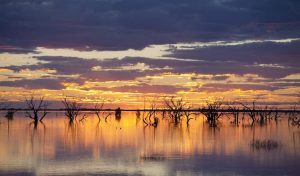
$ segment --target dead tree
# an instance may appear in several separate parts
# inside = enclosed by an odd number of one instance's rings
[[[110,112],[105,112],[107,113],[103,113],[103,117],[105,120],[106,123],[108,118],[109,117],[113,114]]]
[[[272,119],[274,119],[275,121],[279,120],[277,119],[280,118],[280,115],[277,107],[271,107],[269,110],[269,117],[267,118]]]
[[[98,122],[97,124],[98,126],[101,120],[101,118],[105,120],[105,122],[107,122],[107,118],[111,116],[113,114],[110,112],[104,112],[104,101],[100,102],[102,103],[95,103],[94,105],[94,109],[93,109],[95,114],[98,119]]]
[[[155,105],[152,104],[150,108],[151,109],[144,109],[143,114],[143,123],[146,125],[152,125],[152,123],[153,123],[151,119],[155,117],[155,113],[156,113],[155,109]]]
[[[234,119],[233,124],[238,125],[239,123],[239,107],[238,107],[236,102],[235,102],[230,103],[229,101],[228,106],[229,114],[230,114],[232,115]]]
[[[44,101],[44,97],[38,98],[40,99],[35,99],[34,95],[30,95],[32,96],[29,98],[25,98],[26,106],[27,104],[26,111],[26,116],[32,119],[36,122],[38,121],[42,122],[42,121],[47,114],[47,108],[49,104],[45,102]]]
[[[186,125],[188,128],[190,120],[195,119],[189,116],[193,115],[192,114],[192,112],[190,110],[191,107],[189,107],[184,111],[184,115],[186,118]]]
[[[144,108],[142,116],[143,122],[147,127],[149,125],[156,126],[158,125],[158,118],[156,116],[157,105],[156,100],[157,99],[150,100],[149,99],[147,103],[145,98],[144,103]],[[146,107],[148,103],[150,107],[146,108]],[[152,123],[152,118],[155,121],[153,122]],[[156,118],[157,118],[156,120],[155,118]]]
[[[293,116],[289,118],[289,123],[293,125],[294,126],[300,126],[300,117],[296,116]]]
[[[217,126],[217,122],[220,117],[224,114],[222,110],[222,104],[223,104],[221,100],[216,100],[218,101],[208,102],[207,100],[206,104],[206,108],[205,106],[201,111],[202,114],[206,117],[208,122],[211,125],[209,126],[215,127]]]
[[[103,111],[104,103],[104,101],[100,102],[102,103],[95,103],[94,106],[94,112],[98,119],[98,124],[101,120],[101,115]]]
[[[255,103],[256,103],[255,99],[252,103],[252,106],[246,105],[248,104],[240,103],[243,107],[243,109],[248,116],[252,119],[252,122],[255,122],[256,120],[256,112],[258,107],[257,107]]]
[[[297,108],[295,104],[292,109],[293,110],[289,112],[288,115],[288,123],[294,126],[300,126],[300,118],[297,112]]]
[[[7,110],[5,117],[9,120],[13,120],[13,118],[16,111],[17,113],[17,110],[12,108],[11,108]]]
[[[270,107],[266,106],[265,107],[260,109],[259,114],[260,118],[259,120],[259,124],[263,125],[264,124],[265,124],[267,119],[271,119],[272,115],[271,117],[272,110],[268,108]]]
[[[71,100],[67,100],[67,98],[63,98],[62,102],[65,108],[65,114],[69,119],[70,124],[74,122],[79,115],[80,114],[80,110],[82,106],[80,103],[78,103],[75,99]]]
[[[185,114],[184,111],[187,104],[188,103],[184,102],[182,98],[178,99],[177,99],[173,97],[169,98],[164,100],[164,101],[167,111],[168,117],[176,124],[180,123]]]

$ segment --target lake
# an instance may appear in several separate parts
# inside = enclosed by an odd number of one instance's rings
[[[112,116],[106,120],[102,119],[98,124],[98,119],[92,114],[84,120],[71,124],[63,113],[53,112],[47,115],[42,123],[34,126],[31,119],[25,117],[25,113],[17,112],[13,120],[7,120],[2,112],[0,120],[0,175],[103,175],[107,176],[114,175],[147,175],[151,176],[170,175],[300,175],[300,128],[290,125],[286,116],[282,115],[277,121],[271,120],[264,124],[256,123],[252,124],[250,119],[246,118],[237,125],[231,123],[232,119],[225,116],[220,120],[217,127],[210,127],[202,115],[195,115],[188,127],[185,122],[177,125],[166,119],[159,118],[158,127],[145,126],[142,120],[136,117],[135,112],[122,112],[122,118],[118,121]]]

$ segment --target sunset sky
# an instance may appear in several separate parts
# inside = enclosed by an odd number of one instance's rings
[[[294,0],[261,0],[257,1],[245,0],[34,0],[0,0],[0,93],[2,101],[18,102],[24,100],[24,96],[34,93],[42,96],[51,101],[59,101],[63,95],[76,97],[80,101],[88,103],[103,99],[113,106],[140,107],[146,97],[176,96],[182,97],[195,104],[202,104],[206,99],[223,98],[229,100],[235,100],[250,101],[255,98],[260,98],[263,102],[290,104],[298,101],[300,89],[300,1]]]

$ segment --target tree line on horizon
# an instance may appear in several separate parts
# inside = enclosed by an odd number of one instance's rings
[[[249,103],[236,101],[231,102],[227,102],[222,99],[218,99],[210,101],[206,101],[205,105],[199,108],[196,108],[190,103],[182,98],[173,96],[169,97],[148,99],[144,98],[144,104],[143,108],[136,111],[136,117],[141,118],[145,126],[152,126],[157,127],[159,120],[158,113],[161,113],[162,119],[169,119],[173,124],[178,124],[185,120],[187,127],[191,120],[195,118],[195,114],[202,114],[206,119],[210,126],[214,127],[217,126],[218,121],[221,117],[231,115],[234,124],[239,124],[240,118],[244,119],[246,115],[251,118],[253,124],[256,121],[262,124],[268,119],[278,119],[280,115],[277,107],[265,105],[258,105],[258,100],[256,99]],[[25,97],[25,116],[33,120],[36,125],[44,119],[48,113],[49,102],[45,101],[43,97],[37,97],[33,94],[29,97]],[[83,104],[74,98],[65,96],[61,99],[65,116],[69,119],[69,123],[71,124],[78,120],[79,122],[83,121],[89,117],[88,113],[83,113],[82,110],[84,109]],[[88,109],[93,110],[93,114],[98,118],[98,125],[103,118],[107,122],[108,117],[112,116],[112,112],[105,112],[105,101],[102,99],[95,103]],[[300,102],[300,98],[298,103],[293,106],[288,114],[290,120],[292,124],[300,126],[300,119],[298,115],[297,106]],[[5,107],[0,105],[0,108],[7,110],[5,117],[8,119],[13,119],[14,113],[18,111],[18,109]],[[116,120],[121,118],[121,108],[117,108],[115,111]],[[197,109],[197,112],[193,112],[193,110]]]

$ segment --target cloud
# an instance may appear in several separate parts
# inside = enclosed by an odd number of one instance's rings
[[[192,59],[195,60],[204,61],[197,64],[199,65],[198,69],[205,73],[209,71],[216,74],[227,73],[243,74],[248,73],[257,73],[265,77],[278,78],[284,77],[290,74],[295,74],[300,72],[298,58],[300,55],[299,46],[300,48],[300,43],[298,40],[292,41],[284,40],[280,40],[281,42],[270,41],[250,43],[246,42],[235,42],[239,45],[224,44],[220,45],[212,45],[204,47],[198,47],[194,46],[187,49],[175,49],[171,57]]]
[[[167,70],[171,70],[173,69],[167,66],[160,68],[158,67],[154,68],[144,63],[139,62],[135,64],[130,64],[114,68],[105,68],[107,69],[100,67],[102,66],[95,66],[90,69],[93,71],[133,71],[139,71],[141,72],[149,70],[162,70],[160,71]]]
[[[161,94],[174,94],[179,91],[184,91],[189,90],[189,89],[181,87],[177,87],[170,85],[152,85],[144,84],[140,84],[138,85],[126,86],[114,87],[110,88],[102,87],[97,87],[98,90],[109,91],[120,92],[124,92],[143,93],[156,93],[160,95]]]
[[[32,80],[25,80],[7,81],[0,81],[0,86],[16,87],[20,87],[25,88],[30,90],[39,89],[45,89],[56,90],[60,90],[64,88],[65,87],[61,84],[61,80],[53,79],[36,79]]]
[[[12,58],[24,58],[22,62],[16,61],[16,65],[25,65],[31,63],[30,69],[40,69],[45,67],[49,69],[55,69],[61,74],[78,74],[90,76],[93,80],[100,71],[107,77],[111,77],[105,73],[118,74],[129,70],[128,74],[137,75],[142,71],[148,74],[152,74],[167,71],[171,71],[177,73],[219,74],[253,74],[257,73],[265,77],[276,78],[280,78],[292,74],[299,73],[299,63],[297,59],[300,54],[298,49],[300,45],[299,38],[287,39],[250,40],[206,42],[182,43],[163,45],[153,45],[140,50],[112,51],[83,51],[71,49],[57,49],[37,48],[34,54],[0,54],[0,59],[4,60]],[[6,65],[2,66],[10,66],[11,62]],[[23,67],[11,67],[16,69]],[[97,71],[97,73],[90,71]]]
[[[0,42],[8,45],[17,46],[23,48],[30,48],[39,46],[53,48],[75,48],[85,50],[95,49],[100,50],[104,49],[109,50],[126,50],[130,48],[139,49],[152,44],[162,44],[183,42],[204,41],[235,40],[257,38],[274,38],[299,37],[300,31],[299,15],[300,6],[298,1],[290,0],[266,0],[258,2],[247,2],[243,0],[223,1],[201,0],[189,0],[185,1],[177,0],[114,0],[107,1],[101,0],[73,0],[71,4],[69,0],[46,0],[42,1],[20,0],[2,0],[0,8]]]
[[[113,92],[128,92],[162,93],[190,92],[202,90],[208,92],[215,90],[225,91],[235,89],[254,91],[259,90],[270,93],[283,89],[288,89],[282,93],[288,95],[291,88],[299,88],[300,24],[300,2],[292,0],[264,0],[259,2],[240,0],[92,0],[36,0],[1,0],[0,8],[0,89],[8,86],[11,90],[16,88],[61,90],[76,88],[92,93],[101,89]],[[88,87],[92,81],[96,86]]]
[[[276,90],[281,88],[279,86],[275,86],[267,84],[268,85],[256,84],[249,84],[245,83],[241,84],[224,84],[212,83],[210,84],[206,84],[199,88],[198,90],[201,91],[206,91],[210,92],[219,91],[219,92],[228,91],[235,89],[248,90],[267,90],[271,91]]]

